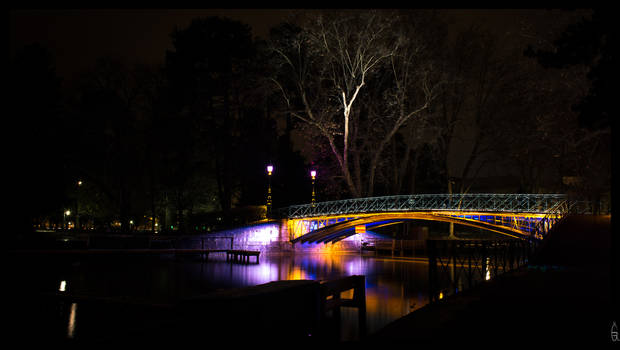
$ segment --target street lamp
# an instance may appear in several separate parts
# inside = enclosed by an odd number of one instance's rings
[[[272,200],[271,193],[271,176],[274,169],[273,165],[267,165],[268,180],[268,184],[267,203],[267,217],[268,219],[271,215]]]
[[[310,173],[312,180],[312,200],[311,198],[312,207],[316,206],[315,205],[315,186],[316,170],[311,170]]]
[[[77,187],[76,204],[76,223],[75,227],[79,230],[80,226],[79,213],[80,192],[80,188],[83,183],[81,180],[78,180],[77,183],[78,189]]]
[[[66,221],[66,217],[70,215],[71,213],[71,211],[69,210],[67,210],[63,212],[63,225],[66,231],[68,228],[68,226]]]

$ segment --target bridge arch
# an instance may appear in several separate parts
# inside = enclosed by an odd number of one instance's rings
[[[486,230],[517,239],[526,239],[530,236],[524,233],[529,228],[522,225],[525,224],[532,228],[537,220],[545,216],[540,214],[532,214],[515,222],[515,217],[506,215],[500,216],[496,215],[464,213],[455,213],[427,212],[405,212],[401,213],[381,213],[361,216],[326,225],[317,224],[320,228],[309,230],[303,226],[308,226],[303,219],[294,220],[292,224],[294,228],[292,232],[295,237],[290,242],[295,243],[334,243],[356,234],[356,227],[362,226],[371,230],[379,227],[397,224],[408,221],[421,220],[453,223]],[[312,220],[304,220],[308,222],[329,222],[329,218],[319,218]],[[464,216],[473,217],[484,217],[492,219],[493,223],[478,219],[471,219]],[[508,222],[512,223],[513,227],[501,225]]]
[[[455,195],[439,194],[413,195],[361,198],[286,207],[281,214],[288,219],[289,236],[292,243],[334,243],[355,234],[355,227],[366,226],[373,228],[413,220],[428,220],[454,223],[483,229],[518,239],[532,239],[541,224],[554,221],[560,214],[556,208],[566,206],[566,195],[558,194],[459,194]]]

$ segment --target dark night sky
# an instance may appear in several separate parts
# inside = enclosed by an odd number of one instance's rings
[[[227,17],[247,24],[252,27],[254,36],[266,38],[270,28],[284,21],[293,10],[281,9],[253,9],[150,10],[142,9],[135,10],[122,9],[118,10],[10,10],[10,30],[9,35],[10,57],[24,45],[37,42],[50,49],[55,56],[57,72],[68,84],[77,73],[93,68],[98,57],[108,57],[131,63],[137,62],[155,64],[163,63],[166,49],[172,49],[170,34],[176,26],[181,29],[187,27],[193,18],[213,16]],[[522,34],[528,29],[523,26],[523,20],[534,23],[538,30],[548,30],[558,26],[567,15],[566,11],[556,10],[551,11],[542,9],[526,10],[445,9],[440,11],[449,27],[449,31],[454,33],[459,29],[474,24],[489,28],[500,37],[501,42],[507,46],[511,42],[521,43],[531,39]],[[456,145],[456,149],[468,149],[468,141],[461,145]],[[449,158],[458,159],[462,158],[457,154]],[[571,16],[578,17],[580,13],[572,13]]]
[[[10,10],[10,29],[9,36],[10,52],[11,58],[16,50],[29,43],[38,42],[50,49],[55,55],[57,70],[60,76],[70,79],[74,73],[90,68],[98,57],[106,56],[131,62],[162,63],[165,56],[165,50],[172,48],[170,34],[176,26],[184,29],[195,17],[221,16],[237,20],[252,26],[254,36],[267,37],[269,29],[284,20],[291,11],[284,9],[260,9],[248,10],[244,9],[160,10],[135,10],[122,9],[118,10]],[[547,10],[443,10],[451,26],[455,28],[472,23],[496,28],[498,33],[515,32],[519,29],[519,20],[526,17],[540,21],[550,19]]]
[[[58,73],[65,78],[70,77],[73,73],[92,67],[98,57],[105,56],[122,59],[131,62],[162,63],[165,56],[165,50],[172,48],[170,34],[176,26],[183,28],[189,25],[193,18],[213,16],[227,17],[251,25],[255,36],[266,37],[269,29],[283,20],[287,16],[288,10],[259,10],[22,10],[10,11],[10,56],[21,47],[29,43],[38,42],[47,47],[55,53]]]

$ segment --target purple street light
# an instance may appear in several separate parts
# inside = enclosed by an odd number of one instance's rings
[[[272,201],[271,192],[271,176],[274,169],[273,165],[269,164],[268,166],[267,164],[268,180],[268,186],[267,201],[266,205],[267,209],[267,218],[269,218],[271,214]]]
[[[311,201],[313,208],[315,204],[315,186],[316,170],[311,170],[310,173],[312,180],[312,197]]]

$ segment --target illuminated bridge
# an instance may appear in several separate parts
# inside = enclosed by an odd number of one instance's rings
[[[295,243],[334,243],[358,233],[384,226],[396,224],[411,220],[427,220],[454,223],[483,229],[519,239],[539,240],[543,238],[550,228],[575,206],[577,201],[570,200],[563,194],[420,194],[352,199],[291,206],[279,210],[280,217],[287,220],[290,242]]]

